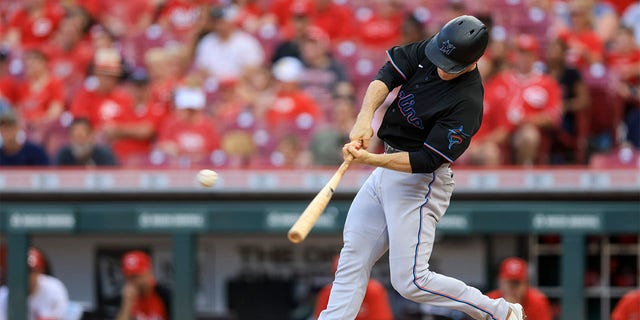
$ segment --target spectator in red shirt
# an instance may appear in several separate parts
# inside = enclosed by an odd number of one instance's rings
[[[614,309],[611,315],[611,320],[640,320],[640,290],[633,290],[626,293],[618,303]]]
[[[171,33],[178,39],[192,36],[196,31],[200,17],[201,18],[204,1],[198,0],[166,0],[160,7],[158,23],[162,28]]]
[[[268,9],[269,13],[273,16],[276,24],[281,28],[286,26],[289,22],[292,16],[293,15],[301,13],[310,14],[314,6],[313,1],[309,0],[273,0]]]
[[[47,58],[43,52],[39,50],[34,49],[26,52],[24,56],[25,70],[25,80],[18,84],[15,105],[20,113],[22,118],[26,121],[30,131],[41,129],[46,125],[58,120],[64,109],[64,103],[65,99],[63,83],[58,79],[52,76],[47,64]]]
[[[0,101],[4,101],[6,103],[13,103],[15,100],[15,81],[9,72],[10,50],[6,47],[0,47]]]
[[[519,258],[507,258],[501,263],[499,274],[499,288],[486,294],[492,299],[502,298],[511,303],[521,303],[528,320],[552,320],[552,314],[550,304],[546,296],[538,290],[528,285],[528,267],[526,262]]]
[[[213,152],[220,148],[220,139],[216,128],[214,125],[214,120],[205,114],[204,110],[206,103],[206,98],[203,91],[197,87],[178,87],[175,92],[175,97],[174,104],[176,109],[174,114],[168,117],[160,129],[157,146],[159,150],[170,157],[170,160],[178,160],[180,165],[189,165],[193,163],[206,163]]]
[[[299,138],[306,138],[315,126],[321,119],[321,114],[319,109],[314,100],[299,88],[298,82],[304,71],[304,65],[298,60],[291,57],[284,57],[274,64],[272,71],[274,78],[278,80],[275,99],[265,112],[264,118],[266,119],[267,126],[276,137],[281,137],[294,132],[299,134]]]
[[[125,1],[119,1],[101,0],[99,13],[97,20],[108,29],[116,36],[132,36],[145,31],[147,27],[151,24],[156,4],[157,1],[147,0]]]
[[[49,67],[53,75],[64,83],[65,87],[65,96],[67,100],[80,88],[84,79],[87,75],[88,70],[93,58],[94,50],[91,43],[87,37],[90,25],[90,18],[84,10],[78,7],[71,7],[62,21],[57,31],[51,39],[43,48],[49,58]]]
[[[358,37],[362,45],[374,48],[388,48],[401,42],[401,28],[404,18],[404,14],[402,10],[402,3],[397,0],[379,0],[374,2],[372,8],[361,8],[357,10],[372,10],[369,12],[363,11],[367,13],[358,15],[356,11],[356,17],[359,18],[358,29]]]
[[[353,14],[347,6],[341,5],[332,0],[317,0],[315,3],[315,9],[311,17],[311,21],[312,25],[317,26],[327,33],[332,43],[335,43],[336,41],[350,37],[353,32]]]
[[[97,50],[95,55],[93,67],[93,76],[86,79],[84,87],[76,94],[71,103],[70,111],[74,117],[87,117],[97,132],[101,132],[104,125],[123,115],[132,110],[133,101],[131,95],[121,87],[119,86],[121,78],[123,74],[122,61],[119,53],[114,49],[103,48]]]
[[[145,70],[140,68],[133,70],[129,76],[129,85],[127,88],[133,98],[132,108],[121,113],[103,126],[102,131],[105,137],[111,142],[113,150],[122,165],[139,165],[145,163],[151,151],[152,144],[160,126],[168,113],[168,107],[159,101],[152,99],[149,84],[149,80]]]
[[[122,258],[122,272],[125,278],[125,284],[122,289],[122,299],[119,311],[115,320],[146,319],[163,320],[167,320],[171,319],[171,295],[169,290],[157,283],[152,271],[152,266],[151,257],[147,254],[141,251],[136,250],[127,252]]]
[[[549,130],[558,126],[561,112],[561,89],[555,79],[536,70],[534,66],[538,56],[539,47],[536,39],[529,35],[521,35],[517,38],[514,56],[514,68],[502,72],[489,81],[485,87],[485,99],[490,102],[491,107],[502,108],[506,113],[509,132],[511,136],[511,146],[514,152],[514,160],[516,164],[531,164],[549,161],[543,157],[548,155],[539,148],[548,139],[547,135]]]
[[[355,320],[394,320],[393,316],[385,287],[381,283],[374,279],[370,279],[366,291],[365,296],[358,314]],[[327,306],[332,285],[328,284],[322,288],[318,295],[314,312],[314,319],[318,318],[320,314]],[[333,261],[333,272],[335,274],[340,256],[336,256]]]
[[[53,35],[64,15],[64,9],[58,1],[38,0],[25,0],[23,3],[23,8],[17,11],[10,19],[8,25],[8,29],[5,40],[11,45],[20,44],[26,48],[34,48],[44,43]]]
[[[571,11],[571,28],[560,31],[559,38],[567,43],[569,49],[567,57],[569,64],[579,68],[583,68],[596,63],[602,63],[604,60],[604,45],[603,41],[595,31],[589,9],[586,5],[577,2],[572,4]]]

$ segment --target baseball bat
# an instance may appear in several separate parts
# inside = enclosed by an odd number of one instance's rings
[[[305,239],[328,204],[344,174],[349,167],[350,161],[344,161],[324,187],[319,192],[308,205],[288,232],[288,239],[294,243],[300,243]]]

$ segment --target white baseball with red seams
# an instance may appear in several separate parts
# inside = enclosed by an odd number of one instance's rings
[[[218,175],[215,171],[207,169],[203,169],[198,172],[197,176],[197,180],[202,186],[207,187],[211,187],[215,185],[218,179]]]

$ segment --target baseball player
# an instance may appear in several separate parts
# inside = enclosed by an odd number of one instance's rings
[[[433,38],[403,46],[394,47],[387,51],[389,60],[380,70],[367,89],[361,110],[350,134],[350,141],[342,150],[345,160],[377,167],[364,184],[356,196],[349,211],[344,229],[344,243],[327,307],[320,315],[320,320],[339,320],[354,319],[362,302],[372,266],[388,249],[392,285],[402,296],[415,302],[456,309],[468,314],[475,319],[512,320],[525,320],[522,306],[499,299],[492,299],[460,281],[428,270],[436,226],[447,208],[455,185],[450,166],[467,148],[473,135],[480,127],[482,115],[483,88],[476,64],[486,48],[488,40],[487,27],[473,16],[461,16],[449,21]],[[373,154],[366,151],[369,141],[373,134],[371,123],[375,110],[381,105],[391,90],[400,85],[399,93],[384,115],[377,135],[385,142],[385,154]]]
[[[29,293],[27,301],[28,315],[26,319],[31,320],[59,320],[64,319],[68,307],[69,301],[68,292],[64,284],[58,279],[44,273],[48,270],[47,262],[42,252],[35,248],[30,248],[28,254],[27,260],[29,269],[28,284]],[[8,288],[4,286],[0,288],[0,320],[4,320],[8,319]]]

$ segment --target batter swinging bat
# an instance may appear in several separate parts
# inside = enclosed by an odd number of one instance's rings
[[[344,161],[327,183],[309,204],[288,232],[288,239],[294,243],[300,243],[305,239],[328,204],[344,174],[349,166],[350,161]]]

